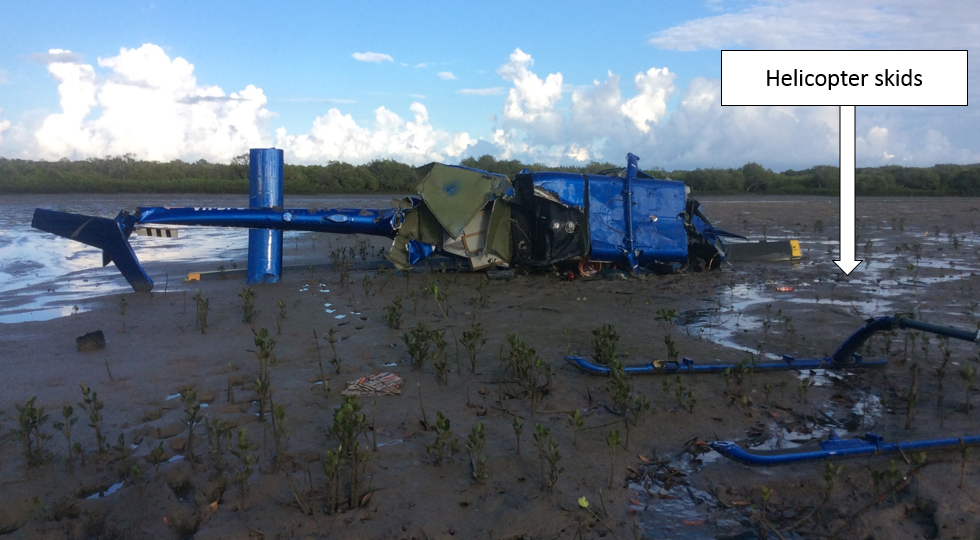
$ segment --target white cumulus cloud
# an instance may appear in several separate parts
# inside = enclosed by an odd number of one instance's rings
[[[358,164],[382,157],[416,165],[458,157],[465,149],[476,142],[466,133],[449,133],[434,128],[430,123],[426,106],[414,101],[410,107],[414,120],[406,120],[384,106],[375,110],[374,125],[370,128],[361,126],[350,116],[335,108],[330,109],[326,114],[315,119],[309,133],[298,135],[289,135],[283,127],[276,131],[277,146],[285,149],[292,162],[313,163],[334,160]]]
[[[620,87],[620,76],[609,70],[605,81],[594,80],[591,85],[564,87],[571,99],[562,100],[562,75],[558,73],[541,76],[532,71],[533,59],[518,48],[497,72],[511,84],[500,121],[488,142],[496,148],[500,158],[557,164],[599,160],[621,163],[628,151],[640,155],[646,167],[685,168],[740,165],[754,160],[773,168],[809,166],[837,162],[838,126],[837,108],[826,107],[720,107],[720,83],[718,79],[694,78],[684,90],[676,110],[668,111],[667,102],[677,91],[674,74],[667,68],[654,67],[634,74],[632,92],[625,96]]]
[[[563,77],[561,73],[550,74],[543,80],[530,70],[534,61],[530,55],[517,48],[510,56],[509,62],[498,68],[497,73],[506,81],[512,84],[504,104],[503,117],[505,124],[523,127],[546,144],[560,144],[561,133],[564,126],[564,116],[554,109],[562,96],[562,85]]]
[[[446,80],[456,80],[457,77],[451,72],[449,71],[442,71],[444,72],[439,72],[438,75],[441,79]]]
[[[391,62],[393,61],[393,57],[387,54],[372,52],[356,52],[351,55],[356,60],[366,62],[376,63]]]
[[[664,116],[667,107],[666,102],[667,96],[674,91],[673,81],[675,76],[666,69],[651,68],[645,73],[639,73],[634,78],[634,86],[638,94],[623,104],[621,108],[624,115],[630,118],[639,130],[646,132],[650,131],[649,123],[656,123]]]
[[[202,86],[197,83],[193,66],[182,58],[172,59],[157,45],[147,44],[135,49],[121,49],[118,56],[98,59],[98,65],[110,71],[101,77],[90,64],[56,61],[70,51],[53,50],[48,52],[54,60],[47,64],[49,72],[59,85],[61,112],[47,116],[34,134],[34,146],[27,151],[41,159],[77,158],[134,153],[140,159],[167,161],[174,159],[207,159],[213,161],[226,161],[250,148],[269,145],[267,124],[273,115],[265,107],[267,100],[262,90],[250,85],[241,91],[227,94],[216,86]],[[100,114],[96,117],[90,117],[96,109]]]

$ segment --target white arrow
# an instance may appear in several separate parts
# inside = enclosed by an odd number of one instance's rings
[[[863,260],[855,260],[855,106],[839,106],[840,126],[840,259],[833,262],[848,276]]]

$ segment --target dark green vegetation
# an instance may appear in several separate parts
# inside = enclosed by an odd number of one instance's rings
[[[0,158],[0,193],[248,193],[248,154],[236,156],[230,164],[218,164],[200,160],[191,164],[178,160],[165,163],[136,160],[133,154],[76,161],[62,160],[53,162]],[[684,181],[697,193],[837,194],[839,190],[839,167],[822,165],[799,171],[791,170],[776,173],[757,163],[748,163],[740,168],[713,168],[669,171],[655,167],[645,169],[651,176]],[[428,171],[428,166],[414,167],[386,159],[358,165],[332,161],[324,165],[284,165],[284,192],[291,194],[386,192],[410,192]],[[980,196],[980,164],[966,165],[940,164],[926,168],[891,166],[856,169],[856,190],[858,195],[941,195]],[[526,165],[516,160],[499,160],[485,154],[477,159],[472,157],[462,160],[462,165],[512,176],[525,168],[535,171],[547,170],[574,173],[594,173],[620,165],[593,162],[581,167],[548,167],[540,164]]]

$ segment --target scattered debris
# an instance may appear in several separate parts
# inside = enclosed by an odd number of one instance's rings
[[[376,374],[364,377],[348,383],[342,395],[372,396],[383,395],[401,395],[402,378],[389,372],[383,372]]]

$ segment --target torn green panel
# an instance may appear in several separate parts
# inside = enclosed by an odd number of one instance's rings
[[[410,239],[418,240],[430,244],[437,245],[441,243],[443,229],[424,202],[404,214],[403,222],[398,231],[398,235]]]
[[[436,164],[419,184],[418,191],[439,223],[452,237],[457,237],[463,229],[494,195],[494,190],[500,188],[500,180],[496,177],[473,170]]]
[[[388,255],[389,258],[397,269],[403,271],[410,270],[412,266],[409,261],[409,257],[407,248],[408,238],[400,235],[395,237],[392,247]]]
[[[511,234],[511,216],[510,205],[502,199],[498,199],[494,201],[489,222],[485,248],[488,255],[494,255],[504,262],[509,264],[512,255]]]

